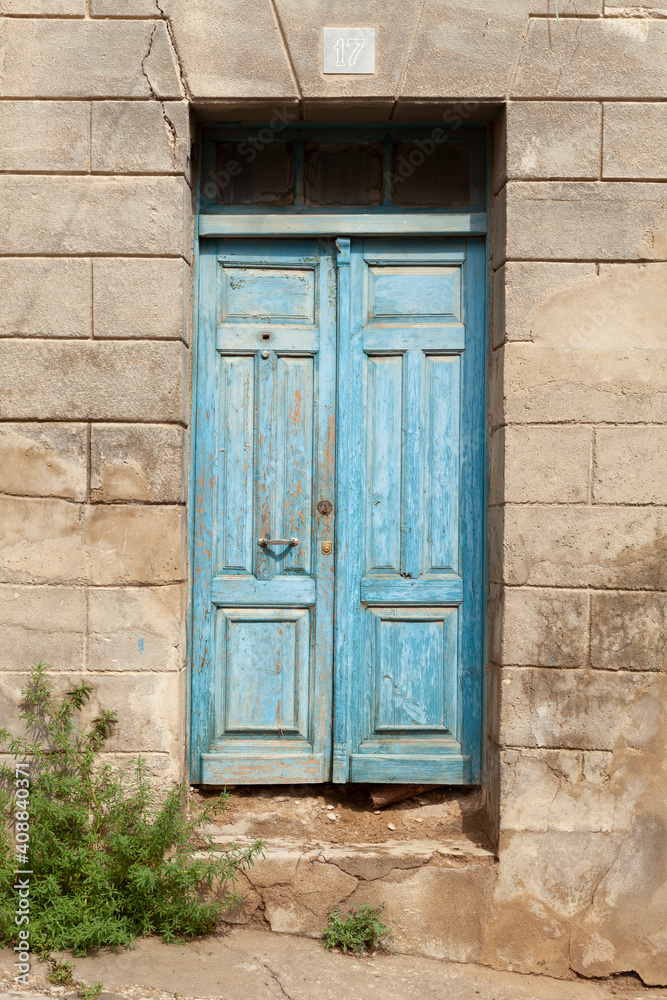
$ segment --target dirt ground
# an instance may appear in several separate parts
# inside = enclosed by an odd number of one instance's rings
[[[312,786],[277,786],[268,788],[236,787],[226,809],[218,813],[209,832],[229,837],[260,837],[266,839],[294,840],[303,843],[327,842],[335,844],[362,843],[378,843],[389,840],[440,840],[461,837],[488,848],[483,832],[481,795],[478,790],[437,789],[423,793],[412,799],[387,806],[380,810],[374,808],[367,786],[320,785],[316,795]],[[214,794],[204,791],[195,794],[202,801],[210,800]]]

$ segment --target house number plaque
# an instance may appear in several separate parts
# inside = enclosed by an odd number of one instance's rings
[[[373,74],[375,70],[374,42],[375,38],[375,28],[323,28],[323,74]]]

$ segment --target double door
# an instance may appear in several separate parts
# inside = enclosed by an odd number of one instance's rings
[[[338,781],[468,783],[479,779],[484,574],[483,471],[484,421],[484,243],[479,239],[342,239],[334,240],[204,240],[200,257],[196,369],[195,476],[191,674],[191,780],[207,784]]]

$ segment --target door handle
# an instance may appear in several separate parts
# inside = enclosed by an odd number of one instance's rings
[[[261,547],[266,547],[270,545],[283,545],[296,546],[300,544],[300,539],[293,537],[288,539],[284,538],[268,539],[270,538],[258,538],[258,545]]]

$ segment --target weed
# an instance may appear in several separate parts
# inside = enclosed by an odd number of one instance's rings
[[[260,840],[245,849],[232,845],[224,852],[198,830],[218,808],[226,806],[227,792],[216,798],[206,808],[194,813],[185,788],[174,789],[162,801],[151,787],[147,767],[140,757],[123,770],[104,763],[101,753],[118,719],[113,711],[101,711],[88,725],[81,723],[80,712],[91,696],[91,687],[83,684],[56,698],[43,664],[34,668],[23,695],[21,718],[25,720],[28,737],[15,737],[0,729],[0,749],[21,760],[30,759],[29,799],[20,798],[21,816],[30,812],[29,851],[15,862],[8,827],[17,811],[13,766],[0,765],[0,779],[7,790],[0,792],[0,944],[11,945],[18,939],[14,918],[17,902],[13,888],[15,867],[31,869],[30,900],[30,943],[35,953],[69,950],[79,956],[94,948],[125,946],[138,936],[158,933],[165,941],[211,932],[226,909],[230,911],[240,898],[234,890],[235,876],[264,852]]]
[[[70,985],[74,983],[73,977],[74,967],[72,963],[68,961],[60,961],[56,959],[50,959],[51,969],[47,976],[47,980],[54,985]]]
[[[100,981],[96,981],[92,985],[87,987],[82,985],[80,987],[80,995],[83,1000],[97,1000],[103,988],[103,983]]]
[[[384,942],[390,930],[381,920],[383,906],[374,907],[369,904],[363,904],[356,908],[352,908],[344,919],[340,917],[340,907],[328,911],[328,925],[323,934],[323,942],[326,949],[338,948],[344,952],[352,951],[358,956],[385,946]]]

